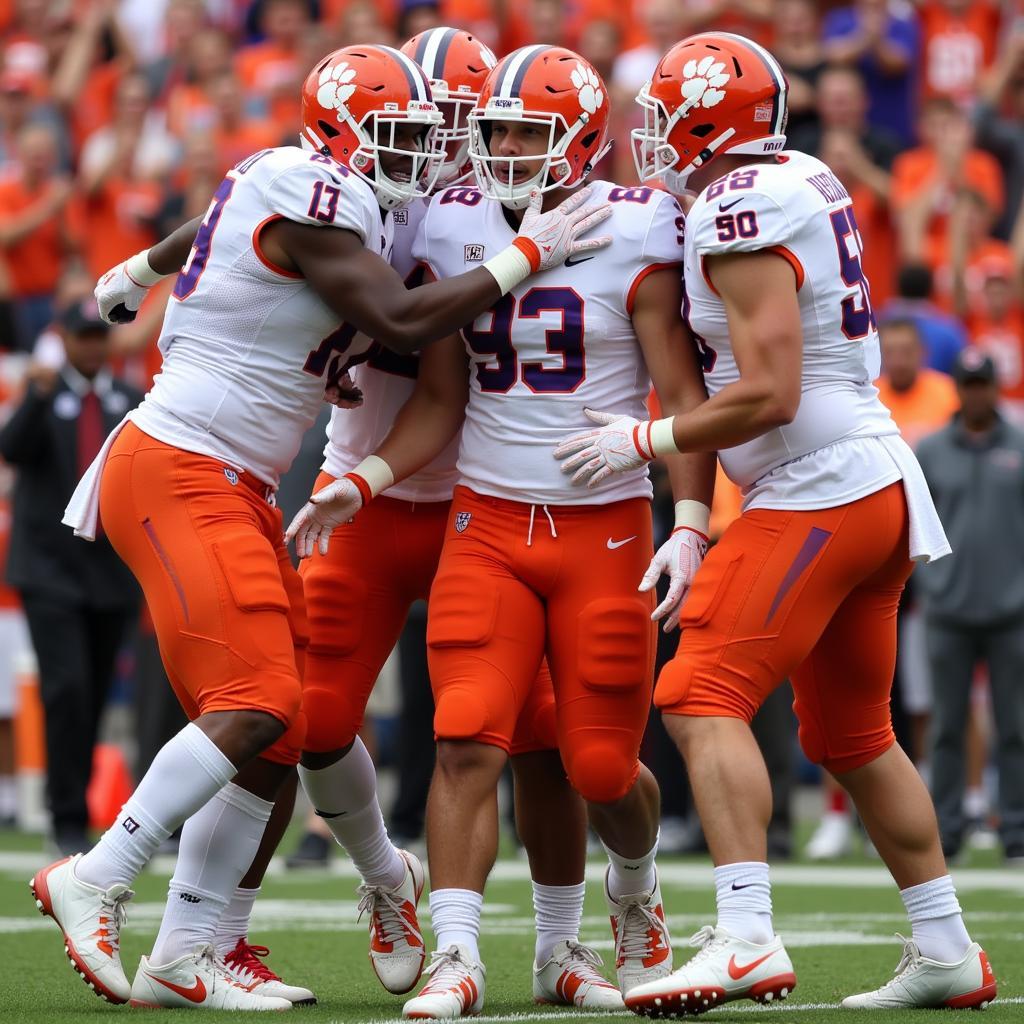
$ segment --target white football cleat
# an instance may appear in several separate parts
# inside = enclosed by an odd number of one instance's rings
[[[665,919],[659,882],[656,873],[654,890],[612,898],[608,886],[609,867],[605,879],[605,896],[610,915],[615,949],[615,963],[619,990],[624,998],[633,987],[668,976],[672,969],[672,955],[671,942]]]
[[[747,998],[763,1003],[785,999],[797,984],[792,964],[779,936],[764,944],[756,944],[730,935],[725,929],[705,926],[690,939],[690,944],[699,947],[699,951],[681,968],[663,979],[639,986],[625,994],[626,1006],[638,1014],[653,1017],[679,1017],[699,1014],[733,1000]]]
[[[853,823],[851,815],[845,812],[828,811],[824,815],[807,844],[805,851],[807,858],[814,861],[839,859],[851,853],[853,830]]]
[[[317,1001],[315,994],[308,988],[286,984],[263,960],[270,952],[268,947],[250,944],[246,938],[240,938],[235,947],[223,959],[223,964],[234,979],[244,985],[250,991],[261,995],[284,998],[294,1005],[316,1005]]]
[[[42,868],[31,880],[30,887],[37,906],[41,913],[54,919],[63,932],[66,954],[76,972],[97,995],[112,1003],[121,1004],[129,1000],[131,989],[120,960],[119,940],[121,928],[126,920],[125,904],[135,895],[126,885],[117,884],[105,890],[79,880],[74,872],[82,853]]]
[[[130,1006],[145,1008],[180,1008],[249,1011],[290,1010],[292,1005],[287,999],[259,994],[237,980],[217,956],[212,945],[206,944],[164,966],[153,966],[146,956],[141,957],[139,968],[131,988]]]
[[[997,996],[997,983],[986,953],[977,943],[972,943],[960,961],[949,964],[923,957],[916,943],[899,936],[905,943],[902,957],[893,978],[876,990],[843,998],[841,1005],[845,1008],[861,1009],[946,1008],[965,1009],[985,1009]]]
[[[418,995],[407,1001],[403,1008],[403,1016],[408,1019],[450,1019],[479,1014],[483,1006],[485,987],[485,970],[482,964],[474,961],[465,947],[453,944],[444,950],[433,953],[431,963],[426,972],[431,978]]]
[[[603,963],[601,957],[593,950],[577,942],[563,940],[556,945],[546,963],[533,971],[533,994],[535,1003],[571,1006],[583,1009],[612,1011],[626,1009],[620,991],[602,976],[598,969]]]
[[[411,990],[422,975],[425,958],[425,947],[417,916],[417,906],[424,887],[424,874],[422,865],[416,857],[405,851],[399,851],[406,864],[406,873],[401,883],[392,889],[364,884],[357,889],[361,897],[358,907],[360,919],[364,913],[369,913],[370,950],[369,955],[373,969],[384,988],[394,994],[402,994]]]

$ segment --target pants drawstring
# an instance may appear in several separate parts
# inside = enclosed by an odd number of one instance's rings
[[[530,509],[530,518],[527,541],[527,547],[532,546],[532,540],[535,521],[536,505],[531,504]],[[546,504],[541,506],[548,521],[552,538],[555,539],[558,537],[553,518]]]

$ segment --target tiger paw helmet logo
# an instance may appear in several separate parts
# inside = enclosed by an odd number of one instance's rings
[[[680,115],[684,117],[695,107],[710,108],[722,102],[725,98],[724,86],[730,81],[730,75],[724,72],[725,64],[716,60],[710,55],[698,61],[690,59],[683,68],[684,79],[681,85],[681,93],[685,101],[679,111]]]
[[[571,72],[570,80],[578,92],[578,98],[581,108],[588,114],[593,114],[601,107],[604,101],[604,95],[599,78],[591,68],[584,66],[581,62],[577,62],[575,69]]]
[[[333,108],[340,113],[347,113],[346,104],[355,91],[355,83],[356,71],[344,61],[336,65],[325,67],[319,75],[317,97],[318,103],[327,108]]]

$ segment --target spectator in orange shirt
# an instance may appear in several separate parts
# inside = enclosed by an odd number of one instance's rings
[[[17,142],[18,166],[16,173],[0,184],[0,253],[10,285],[16,328],[15,347],[30,352],[38,334],[52,321],[53,297],[64,259],[76,250],[63,214],[72,190],[71,181],[57,172],[57,144],[52,131],[44,125],[29,125],[21,130]]]
[[[196,130],[210,130],[216,119],[216,110],[212,95],[215,84],[224,73],[232,71],[233,65],[232,40],[223,30],[213,27],[207,27],[200,31],[188,45],[184,80],[172,85],[167,98],[167,126],[172,133],[181,138]]]
[[[913,447],[921,438],[945,425],[959,406],[955,385],[949,375],[925,367],[925,351],[917,326],[912,319],[884,321],[880,326],[883,375],[876,382],[881,400],[890,411],[905,440]]]
[[[923,145],[899,155],[893,166],[892,206],[898,223],[901,254],[904,262],[928,261],[935,268],[947,250],[948,222],[957,193],[967,187],[982,195],[996,217],[1002,211],[1004,199],[1002,172],[994,156],[975,147],[973,129],[968,116],[948,97],[935,97],[924,104],[919,121],[919,133]]]
[[[1019,289],[1014,288],[1013,262],[1004,257],[989,257],[978,268],[983,278],[978,306],[966,321],[971,343],[992,357],[998,372],[997,377],[1005,411],[1013,422],[1024,426],[1024,305]]]
[[[32,123],[42,123],[50,126],[60,149],[60,134],[63,128],[63,121],[51,105],[36,101],[34,94],[34,77],[25,73],[10,69],[0,72],[0,176],[13,171],[13,166],[16,162],[17,138],[23,128]],[[70,152],[60,150],[60,164],[65,167],[70,166]]]
[[[234,73],[230,71],[219,76],[210,86],[210,97],[213,103],[213,136],[216,148],[216,163],[221,175],[240,161],[260,150],[285,144],[294,145],[297,141],[292,137],[283,137],[278,127],[270,121],[248,117],[245,108],[245,96],[240,81]]]
[[[924,97],[940,95],[950,96],[962,104],[974,100],[983,71],[991,66],[995,57],[1000,28],[1001,12],[999,3],[994,0],[926,0],[919,6],[918,15],[922,29],[921,87]]]
[[[296,100],[303,78],[308,70],[300,61],[300,48],[309,23],[308,9],[305,0],[264,0],[259,18],[260,29],[266,40],[246,47],[236,57],[236,70],[248,93],[262,98],[267,105],[267,116],[284,132],[295,138],[299,130],[299,108]]]

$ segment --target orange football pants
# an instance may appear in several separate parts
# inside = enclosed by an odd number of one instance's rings
[[[729,526],[700,569],[684,605],[680,623],[682,634],[676,657],[662,670],[655,692],[655,703],[665,714],[736,717],[749,721],[766,697],[786,678],[792,679],[801,745],[810,760],[840,774],[860,767],[884,753],[894,741],[890,712],[890,695],[896,659],[896,615],[902,589],[912,567],[908,552],[908,516],[902,483],[897,482],[862,499],[834,508],[805,511],[757,509],[744,514]]]
[[[537,506],[489,497],[457,487],[428,613],[428,655],[436,702],[435,731],[439,739],[472,740],[508,749],[545,654],[553,681],[558,745],[569,780],[585,799],[605,804],[629,792],[639,773],[638,751],[651,704],[655,636],[650,617],[654,595],[640,595],[636,589],[653,553],[650,502],[636,498],[602,506]]]
[[[308,722],[305,750],[325,753],[348,746],[358,734],[374,683],[399,637],[411,605],[418,599],[428,599],[443,545],[450,502],[410,502],[383,496],[375,498],[348,524],[332,532],[327,556],[314,555],[301,564],[311,635],[305,663],[303,700]],[[546,667],[541,667],[510,748],[513,754],[555,748],[553,695]],[[321,472],[313,488],[317,492],[337,478]]]
[[[287,727],[284,736],[260,756],[285,764],[296,764],[305,738],[306,720],[302,710],[301,663],[308,636],[302,585],[284,545],[281,513],[268,501],[271,489],[248,474],[238,472],[212,458],[185,451],[154,439],[129,422],[114,442],[101,478],[100,509],[103,526],[114,548],[139,580],[153,619],[162,659],[172,685],[189,719],[214,711],[259,710],[275,716]]]

